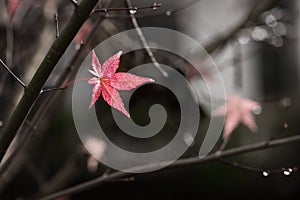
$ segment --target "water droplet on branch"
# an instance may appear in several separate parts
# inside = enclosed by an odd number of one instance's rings
[[[270,176],[270,172],[268,171],[263,171],[262,174],[265,178],[266,177]]]
[[[168,16],[171,16],[172,15],[172,11],[168,10],[168,12],[167,10],[165,14]]]
[[[272,36],[269,40],[268,38],[268,43],[274,46],[275,47],[282,47],[283,45],[283,38],[279,36]]]
[[[287,176],[292,175],[290,174],[294,171],[293,170],[292,168],[287,168],[289,169],[283,169],[283,175]]]
[[[137,10],[137,7],[135,7],[129,11],[131,15],[132,14],[136,14]]]
[[[256,106],[252,109],[253,114],[258,115],[262,113],[262,109],[261,106],[258,105]]]
[[[286,97],[282,99],[279,101],[279,106],[283,108],[289,107],[291,104],[291,99],[288,97]]]
[[[267,26],[271,27],[275,27],[277,25],[277,21],[275,17],[271,14],[267,16],[265,20],[265,22],[267,25]]]
[[[285,36],[287,32],[285,25],[283,23],[279,22],[274,28],[273,26],[273,30],[272,28],[274,34],[277,36]]]
[[[261,41],[265,40],[268,36],[268,33],[264,28],[260,27],[255,27],[254,30],[253,30],[251,35],[253,39],[257,41]]]
[[[154,10],[159,8],[161,5],[162,4],[159,4],[155,2],[154,2],[152,6],[152,7]]]

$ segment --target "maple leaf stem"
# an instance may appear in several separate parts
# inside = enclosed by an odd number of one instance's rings
[[[72,84],[77,82],[78,81],[84,81],[82,80],[87,81],[91,79],[89,78],[79,78],[81,79],[77,79],[73,81],[71,81],[65,84],[64,86],[60,87],[52,88],[42,89],[40,94],[44,94],[50,92],[62,90],[64,90],[70,87],[71,85]]]
[[[243,146],[239,147],[232,148],[224,151],[220,154],[216,153],[213,153],[201,158],[197,157],[188,158],[180,159],[174,162],[165,168],[163,170],[189,166],[193,165],[197,165],[214,161],[226,158],[226,157],[230,157],[260,150],[264,150],[269,148],[287,144],[295,142],[300,142],[300,135],[295,135],[297,136],[292,136],[285,138],[278,139],[270,141],[266,147],[265,142],[261,142]],[[114,172],[105,176],[101,176],[97,178],[79,184],[51,194],[40,198],[37,200],[46,200],[55,199],[63,196],[75,194],[77,193],[102,184],[108,181],[126,177],[131,177],[132,174],[121,171],[117,171],[119,172]],[[139,166],[138,169],[142,171],[149,171],[165,164],[170,162],[169,161],[157,163],[147,165]]]
[[[161,66],[157,61],[143,33],[141,30],[141,29],[134,14],[130,13],[130,10],[129,12],[130,16],[133,26],[134,26],[137,33],[147,53],[151,60],[154,65],[158,70],[164,77],[168,77],[168,74]],[[126,0],[129,8],[130,7],[131,9],[132,5],[131,0]]]
[[[21,125],[26,118],[29,112],[39,96],[42,88],[45,83],[56,65],[64,53],[83,24],[90,15],[95,6],[98,2],[98,0],[82,0],[80,4],[76,8],[73,14],[68,23],[61,34],[60,37],[55,40],[33,77],[31,81],[27,87],[20,101],[4,127],[0,135],[0,161],[2,161],[3,157]]]
[[[26,89],[26,85],[17,75],[13,73],[10,69],[2,60],[1,58],[0,61],[1,64],[4,68],[17,82],[25,89]]]

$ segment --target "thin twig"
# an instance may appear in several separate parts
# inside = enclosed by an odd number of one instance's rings
[[[112,8],[108,8],[94,9],[93,13],[100,12],[104,13],[114,11],[119,12],[117,11],[122,11],[126,10],[130,11],[133,10],[135,11],[147,9],[157,9],[161,7],[163,5],[159,3],[154,3],[150,6],[134,7],[130,6],[128,7]]]
[[[137,33],[143,45],[147,52],[147,53],[151,60],[154,65],[163,76],[168,77],[168,74],[161,66],[157,61],[150,47],[149,46],[148,42],[147,42],[145,37],[142,31],[141,30],[139,25],[134,14],[129,11],[130,16],[133,26],[134,26]],[[131,0],[127,0],[128,7],[131,8],[132,8],[132,5]]]
[[[222,158],[218,160],[222,162],[222,163],[230,166],[233,167],[248,171],[256,172],[260,172],[262,175],[266,177],[270,175],[270,174],[279,173],[284,173],[284,171],[288,171],[289,174],[285,174],[285,175],[289,175],[290,173],[295,172],[298,170],[298,167],[295,166],[291,167],[276,169],[263,169],[254,167],[247,165],[241,164],[237,162],[232,162],[226,159]]]
[[[221,154],[213,153],[201,158],[195,157],[177,160],[170,165],[163,169],[168,169],[180,167],[184,167],[193,165],[197,165],[217,160],[228,157],[239,155],[246,153],[262,150],[268,149],[269,148],[287,144],[300,141],[300,135],[295,135],[297,136],[293,136],[285,138],[273,140],[268,143],[267,146],[265,142],[261,142],[243,146],[234,148],[221,152]],[[131,174],[125,172],[119,171],[110,174],[104,177],[103,176],[94,179],[74,186],[43,197],[38,200],[48,200],[57,198],[62,196],[74,194],[91,188],[114,179],[132,176]],[[131,171],[135,170],[142,171],[150,171],[157,168],[159,166],[163,166],[170,162],[165,161],[165,162],[158,163],[141,166],[126,170],[127,171]]]
[[[135,177],[131,176],[133,177],[123,178],[113,179],[106,181],[109,182],[134,182],[135,181]]]
[[[56,12],[54,13],[54,17],[56,28],[56,37],[57,39],[60,35],[59,27],[58,18],[58,13]]]
[[[269,170],[271,169],[266,170],[258,168],[257,168],[243,164],[237,163],[239,162],[234,162],[227,160],[223,158],[219,158],[219,162],[220,161],[225,164],[238,168],[250,171],[256,171],[263,172],[267,171],[270,173],[275,173],[282,172],[279,170]],[[272,137],[265,142],[265,145],[269,145],[270,142],[275,139],[286,129],[287,129],[287,125],[285,122],[281,127],[279,131],[276,133],[272,135]],[[227,145],[230,140],[231,137],[229,136],[227,139],[223,140],[223,142],[219,148],[216,153],[220,155],[224,149],[225,149]]]
[[[257,168],[246,165],[241,164],[236,162],[232,162],[226,159],[222,158],[221,158],[218,160],[225,164],[233,167],[238,168],[249,171],[259,172],[263,172],[264,170]],[[270,171],[269,169],[268,171]]]
[[[77,0],[70,0],[71,2],[75,7],[75,8],[78,7],[78,3]]]
[[[26,168],[28,172],[29,172],[32,177],[36,182],[40,188],[44,185],[45,185],[46,181],[43,175],[36,165],[31,161],[33,160],[29,160],[29,162],[27,162]]]
[[[182,6],[180,6],[177,8],[170,10],[169,10],[162,12],[157,12],[149,14],[150,13],[140,14],[136,14],[136,18],[138,19],[143,18],[154,17],[165,16],[169,16],[174,14],[180,11],[188,8],[195,5],[195,4],[200,2],[203,0],[193,0],[191,1],[186,3]],[[130,16],[123,14],[117,13],[119,14],[109,15],[105,15],[105,18],[115,19],[118,18],[130,18]]]
[[[54,88],[45,89],[41,90],[41,91],[40,95],[50,92],[64,90],[70,87],[69,83],[68,85],[62,87]]]
[[[11,76],[13,76],[14,79],[25,89],[26,89],[26,87],[25,83],[22,82],[20,78],[18,78],[18,76],[13,73],[10,69],[2,60],[1,58],[0,61],[0,62],[3,67],[9,72]]]

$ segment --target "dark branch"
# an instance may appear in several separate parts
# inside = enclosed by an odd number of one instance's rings
[[[230,157],[256,151],[263,150],[274,147],[300,141],[300,135],[295,135],[297,136],[293,136],[285,138],[273,140],[266,145],[266,141],[234,148],[227,150],[223,151],[220,153],[216,152],[208,155],[202,158],[196,157],[181,159],[174,162],[170,165],[163,169],[168,169],[202,164],[217,160],[224,158]],[[122,171],[118,171],[105,176],[100,177],[77,185],[57,192],[41,198],[38,200],[48,200],[57,198],[62,196],[74,194],[91,188],[112,180],[132,176],[131,174]],[[164,162],[152,164],[137,167],[133,168],[140,171],[151,171],[151,169],[155,169],[159,166],[162,166],[170,162]],[[134,171],[129,169],[125,171]]]
[[[7,65],[6,67],[6,65],[2,60],[1,58],[0,61],[1,64],[11,76],[13,76],[14,79],[25,89],[26,89],[26,87],[25,83],[22,82],[20,78],[18,78],[18,76],[13,73]]]

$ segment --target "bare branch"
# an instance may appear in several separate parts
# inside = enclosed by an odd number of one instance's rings
[[[203,0],[192,0],[188,2],[184,4],[184,5],[174,9],[169,10],[162,12],[155,12],[155,14],[151,13],[151,14],[148,13],[136,14],[136,18],[138,19],[143,18],[153,17],[164,16],[170,16],[176,13],[192,6],[196,4],[197,3],[201,2]],[[118,13],[119,14],[110,15],[106,15],[105,18],[130,18],[130,16]]]
[[[149,46],[148,42],[147,42],[145,37],[141,30],[139,25],[133,12],[132,13],[132,9],[130,10],[129,11],[130,16],[133,26],[134,26],[137,33],[143,45],[147,52],[147,53],[151,60],[154,65],[163,76],[168,77],[168,74],[161,66],[157,61],[150,47]],[[128,3],[129,8],[132,8],[132,5],[131,0],[127,0],[127,5]],[[135,13],[137,9],[135,9],[134,11]]]
[[[235,162],[232,162],[226,159],[222,158],[221,158],[218,160],[225,164],[236,168],[242,169],[248,171],[261,172],[265,171],[263,170],[258,168],[250,167],[252,166],[243,165],[239,163]],[[271,171],[269,170],[264,170],[267,171]]]
[[[64,90],[70,87],[70,84],[68,84],[62,87],[54,88],[45,89],[41,90],[41,94],[40,92],[41,95],[46,93],[51,92],[57,91]]]
[[[234,148],[218,153],[218,152],[210,154],[202,158],[196,157],[189,158],[177,160],[170,165],[163,169],[168,169],[180,167],[184,167],[193,165],[197,165],[217,160],[224,158],[230,157],[256,151],[263,150],[274,147],[300,141],[300,135],[295,135],[297,136],[293,136],[285,138],[273,140],[266,145],[266,142],[261,142],[243,146]],[[77,185],[40,198],[39,200],[48,200],[57,198],[62,196],[74,194],[91,188],[112,180],[132,176],[131,174],[125,172],[119,171],[110,174],[106,176],[102,176],[86,182]],[[163,166],[170,162],[165,161],[165,162],[158,163],[140,166],[133,169],[141,171],[151,171],[151,169],[155,169],[159,166]],[[133,171],[129,169],[125,171]]]
[[[147,9],[157,9],[161,7],[163,5],[160,3],[154,3],[150,6],[134,7],[130,6],[128,7],[112,8],[108,8],[94,9],[93,13],[100,12],[104,13],[109,12],[116,11],[116,12],[120,11],[129,10],[127,11],[133,10],[135,11]]]
[[[262,176],[266,177],[270,175],[271,174],[277,173],[282,173],[287,176],[294,172],[296,172],[298,169],[299,168],[294,166],[292,167],[283,168],[277,169],[263,169],[250,166],[242,164],[236,162],[232,162],[226,159],[222,158],[221,158],[218,160],[225,164],[233,167],[248,171],[257,172],[261,173],[262,175]]]
[[[9,67],[1,60],[3,59],[0,59],[0,62],[2,66],[6,69],[6,72],[7,70],[12,77],[13,75],[14,80],[15,79],[25,90],[26,88],[25,82],[24,84],[22,80],[21,82],[21,79],[11,71]]]
[[[261,172],[263,176],[267,176],[271,173],[282,173],[282,170],[278,170],[264,169],[257,168],[243,164],[241,164],[237,162],[233,162],[223,158],[219,158],[219,162],[220,161],[225,164],[241,169],[249,171]],[[287,123],[285,123],[280,127],[279,131],[274,133],[271,137],[271,138],[266,141],[265,140],[265,145],[268,145],[272,140],[277,139],[280,134],[284,132],[283,131],[287,129],[288,127]],[[222,152],[226,147],[231,138],[230,135],[227,139],[223,140],[223,142],[219,148],[216,152],[217,154],[221,154]],[[269,174],[264,174],[267,173]]]

